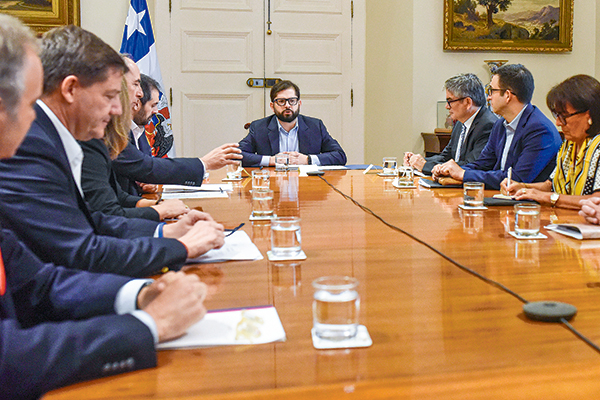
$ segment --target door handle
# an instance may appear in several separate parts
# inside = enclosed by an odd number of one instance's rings
[[[270,88],[272,87],[279,82],[283,81],[282,80],[281,78],[249,78],[246,83],[249,87],[256,88]]]

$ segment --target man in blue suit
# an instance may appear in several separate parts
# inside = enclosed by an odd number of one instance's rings
[[[112,116],[122,112],[119,94],[125,65],[120,55],[96,36],[80,28],[70,26],[56,29],[45,35],[42,41],[41,59],[44,70],[44,88],[42,96],[35,106],[36,119],[14,157],[0,162],[0,219],[5,227],[9,228],[43,261],[91,271],[116,273],[131,276],[147,276],[166,268],[179,269],[187,258],[197,256],[211,249],[221,247],[224,241],[223,227],[207,215],[193,210],[176,223],[167,225],[153,221],[120,217],[89,211],[82,196],[80,171],[83,153],[76,141],[103,137],[105,128]]]
[[[242,166],[275,166],[275,155],[281,152],[289,154],[289,163],[293,165],[345,165],[347,160],[345,153],[337,141],[330,136],[322,121],[315,118],[300,115],[301,100],[299,87],[290,81],[285,80],[274,85],[270,92],[271,101],[270,106],[274,115],[252,122],[249,128],[249,134],[239,142],[243,157]]]
[[[0,228],[0,397],[4,399],[33,399],[52,389],[80,381],[156,366],[155,344],[181,335],[194,323],[202,318],[206,311],[202,303],[206,293],[206,287],[196,276],[170,272],[153,283],[149,280],[133,280],[115,275],[90,273],[44,264],[23,245],[11,231]],[[2,14],[0,18],[0,137],[0,160],[13,156],[35,117],[32,105],[42,92],[42,66],[36,53],[37,45],[33,34],[15,18]]]
[[[201,158],[161,158],[152,156],[150,147],[145,136],[145,126],[153,115],[159,112],[157,107],[159,91],[158,83],[146,77],[142,79],[139,68],[131,58],[123,56],[128,69],[125,76],[132,105],[132,114],[134,118],[131,124],[130,142],[127,146],[112,163],[118,182],[126,192],[136,195],[144,191],[151,191],[144,184],[180,184],[194,186],[201,186],[206,171],[219,169],[240,159],[241,155],[237,143],[225,144],[216,148]],[[137,182],[142,183],[141,189]]]
[[[534,80],[529,70],[520,64],[507,64],[497,69],[487,89],[492,110],[503,117],[494,124],[488,142],[477,160],[462,167],[452,160],[436,167],[432,170],[434,177],[449,176],[459,181],[483,181],[488,189],[499,189],[503,179],[507,177],[508,168],[512,168],[512,178],[520,182],[528,183],[546,181],[554,168],[556,155],[561,143],[561,138],[554,124],[536,107],[530,104],[534,89]]]

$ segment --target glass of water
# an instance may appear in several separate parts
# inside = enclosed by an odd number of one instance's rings
[[[262,170],[256,170],[252,171],[252,191],[268,190],[270,187],[270,174],[268,170],[264,169]]]
[[[252,195],[252,218],[268,219],[272,217],[274,208],[274,200],[273,190],[253,190]]]
[[[413,167],[409,166],[398,166],[397,169],[398,173],[397,174],[397,185],[400,187],[407,187],[414,186],[414,172]]]
[[[484,183],[480,182],[465,182],[463,185],[463,192],[464,196],[463,198],[464,206],[471,207],[482,207],[484,202]]]
[[[342,340],[352,338],[356,336],[359,322],[360,298],[357,290],[359,282],[356,278],[345,276],[327,276],[316,279],[312,284],[315,291],[313,299],[313,325],[316,335],[320,338],[330,340]]]
[[[282,172],[284,172],[288,170],[289,160],[289,155],[284,153],[279,153],[275,155],[275,171]]]
[[[538,235],[540,227],[540,205],[533,203],[519,203],[514,206],[515,212],[515,233],[517,236],[524,237],[534,236]]]
[[[273,255],[280,257],[292,257],[298,255],[301,250],[301,237],[300,218],[291,216],[282,217],[277,215],[271,222],[271,251]]]
[[[396,173],[397,163],[397,158],[395,157],[384,157],[383,160],[383,174],[389,175],[393,175]]]
[[[242,179],[241,178],[242,171],[241,164],[242,163],[237,162],[235,162],[235,163],[227,165],[227,179],[234,180]]]

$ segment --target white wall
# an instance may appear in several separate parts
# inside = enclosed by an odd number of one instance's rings
[[[596,49],[596,43],[600,43],[600,0],[576,0],[574,12],[574,41],[573,52],[565,54],[542,54],[467,52],[446,52],[442,51],[443,31],[443,0],[366,0],[365,141],[365,162],[379,163],[384,155],[400,155],[407,150],[422,152],[421,132],[430,132],[436,127],[436,101],[444,100],[443,83],[449,77],[460,72],[474,72],[486,83],[489,79],[489,73],[483,59],[506,59],[526,65],[534,75],[536,86],[533,102],[546,112],[545,95],[552,86],[574,74],[583,73],[600,77],[600,53]],[[119,49],[129,4],[129,0],[81,0],[81,14],[82,26],[98,35],[114,47]],[[168,59],[168,50],[158,36],[168,33],[168,18],[156,18],[154,14],[167,11],[168,0],[148,0],[157,39],[157,49],[160,60]],[[163,77],[167,86],[170,77],[166,62],[161,62]]]

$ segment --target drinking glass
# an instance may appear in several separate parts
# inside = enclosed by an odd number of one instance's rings
[[[313,299],[313,325],[316,335],[322,339],[335,340],[337,341],[352,338],[356,336],[359,321],[360,299],[357,289],[359,281],[355,278],[346,276],[326,276],[314,280],[312,284],[315,291]]]
[[[540,227],[540,205],[533,203],[519,203],[514,206],[515,212],[515,233],[517,236],[524,237],[534,236],[538,235]]]
[[[480,182],[465,182],[463,186],[463,190],[464,196],[463,198],[464,206],[471,207],[482,207],[484,200],[484,183]]]
[[[278,216],[271,221],[271,251],[273,255],[281,257],[292,257],[300,253],[301,249],[301,237],[300,218],[289,216],[284,217]]]

